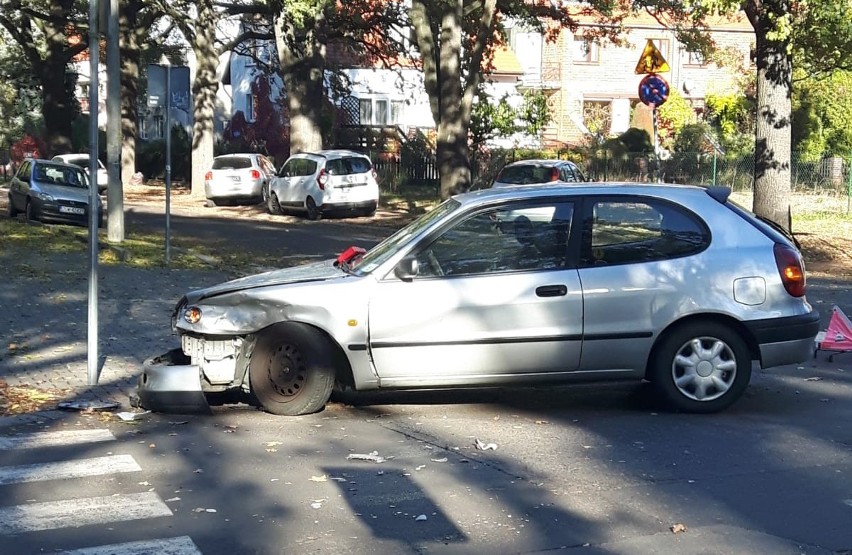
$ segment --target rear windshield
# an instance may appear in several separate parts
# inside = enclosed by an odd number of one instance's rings
[[[362,157],[346,157],[327,161],[325,168],[328,173],[332,175],[339,175],[360,174],[369,172],[372,168],[371,162],[368,158]]]
[[[498,176],[496,181],[509,184],[523,184],[546,183],[552,181],[554,173],[558,174],[553,167],[530,164],[505,166]]]
[[[247,157],[233,156],[216,157],[213,162],[212,169],[243,169],[252,167],[251,159]]]

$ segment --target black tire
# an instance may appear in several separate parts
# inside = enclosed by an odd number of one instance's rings
[[[270,214],[277,215],[282,213],[280,204],[276,194],[274,192],[270,191],[266,202],[267,210]]]
[[[321,219],[321,213],[315,202],[313,198],[309,196],[306,199],[305,203],[305,207],[307,214],[307,219],[314,221]]]
[[[679,326],[666,334],[656,348],[648,370],[648,377],[661,399],[672,408],[679,411],[693,413],[710,413],[720,411],[728,407],[742,396],[750,381],[752,361],[748,347],[737,331],[716,322],[702,322],[696,321]]]
[[[269,184],[265,182],[262,186],[261,191],[261,198],[260,202],[265,204],[268,202],[269,194]]]
[[[25,219],[31,222],[38,221],[38,218],[36,217],[35,210],[31,201],[27,200],[25,208]]]
[[[335,370],[328,340],[317,331],[305,325],[293,323],[284,323],[275,325],[261,333],[254,348],[249,367],[249,377],[252,393],[263,409],[273,414],[292,416],[309,414],[322,410],[330,398],[335,379]]]
[[[10,194],[8,197],[8,199],[7,214],[9,218],[16,218],[19,212],[14,206],[12,199]]]
[[[371,205],[366,208],[365,208],[360,211],[360,215],[364,217],[372,217],[375,213],[377,209],[377,205]]]
[[[215,206],[219,207],[228,205],[230,203],[226,200],[222,199],[213,199],[212,202]]]

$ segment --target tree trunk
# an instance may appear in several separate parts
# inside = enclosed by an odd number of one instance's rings
[[[141,55],[137,23],[142,3],[137,0],[120,3],[119,36],[119,43],[121,62],[120,82],[121,86],[121,131],[122,135],[121,152],[121,183],[126,187],[135,171],[136,140],[138,135],[138,88],[139,68],[141,61]]]
[[[194,105],[193,114],[191,192],[192,197],[204,197],[204,175],[210,169],[214,155],[214,122],[216,99],[218,84],[216,77],[218,58],[215,40],[217,17],[211,0],[197,1],[197,17],[193,47],[196,58],[196,73],[191,87]]]
[[[76,113],[71,104],[71,96],[68,91],[64,77],[66,64],[62,61],[48,60],[43,63],[40,73],[40,82],[42,90],[42,110],[45,128],[45,141],[49,152],[44,153],[47,157],[72,152],[72,128],[71,121],[76,117]],[[97,106],[90,108],[91,117],[97,118]],[[64,79],[58,79],[56,75],[62,75]]]
[[[317,30],[311,31],[299,41],[303,43],[304,54],[300,54],[289,47],[295,40],[295,31],[284,14],[280,13],[276,15],[274,26],[276,47],[280,64],[280,74],[283,80],[287,97],[290,128],[290,153],[321,150],[323,146],[323,117],[325,109],[324,70],[326,66],[326,48],[319,38],[323,22],[318,21]]]
[[[790,12],[789,0],[750,0],[746,3],[745,11],[755,31],[757,60],[757,113],[755,145],[755,172],[753,210],[758,215],[771,219],[786,229],[791,229],[790,215],[791,173],[792,62],[788,50],[790,41],[789,32],[784,29],[783,25]]]

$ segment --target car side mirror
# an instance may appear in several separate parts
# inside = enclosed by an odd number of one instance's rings
[[[419,273],[419,263],[415,257],[411,256],[402,259],[396,266],[394,270],[394,275],[399,279],[403,281],[412,281]]]

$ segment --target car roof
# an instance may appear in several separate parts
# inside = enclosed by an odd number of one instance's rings
[[[291,158],[304,157],[312,157],[310,156],[325,158],[334,158],[348,156],[355,156],[368,158],[367,154],[347,149],[328,149],[330,150],[310,151],[291,154]]]
[[[260,153],[230,153],[226,154],[222,154],[214,157],[214,158],[237,157],[251,157],[264,156]]]
[[[32,163],[41,164],[47,164],[63,166],[69,166],[74,168],[79,169],[79,165],[69,163],[61,160],[49,159],[51,160],[45,159],[28,158],[27,160],[31,161]]]
[[[552,159],[529,159],[512,162],[506,165],[505,167],[511,167],[525,165],[536,165],[549,167],[550,166],[555,166],[568,163],[572,164],[574,163],[568,160]]]
[[[530,199],[558,196],[571,196],[612,194],[625,195],[641,195],[668,198],[699,193],[706,194],[720,202],[725,202],[730,194],[730,187],[708,187],[696,185],[620,182],[586,182],[584,183],[568,183],[532,184],[483,189],[455,195],[453,198],[466,206],[481,205],[507,200]]]

